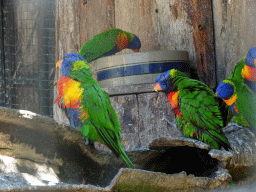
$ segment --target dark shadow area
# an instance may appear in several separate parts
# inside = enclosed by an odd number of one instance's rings
[[[218,161],[217,159],[214,159],[209,155],[207,150],[197,149],[199,148],[188,147],[184,146],[186,147],[174,147],[166,150],[162,153],[160,154],[148,161],[144,168],[146,170],[157,172],[162,172],[168,174],[181,173],[179,172],[185,171],[188,175],[192,174],[199,177],[214,177],[216,173],[215,173],[217,169]]]
[[[239,166],[229,165],[228,169],[230,174],[231,174],[233,181],[236,182],[246,181],[250,178],[254,178],[254,179],[256,178],[255,174],[256,168],[256,164],[255,164],[251,166]]]

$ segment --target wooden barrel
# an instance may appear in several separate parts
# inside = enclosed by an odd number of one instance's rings
[[[149,83],[153,83],[156,77],[163,72],[167,71],[174,68],[186,73],[190,72],[189,71],[188,52],[184,51],[165,50],[163,51],[161,50],[159,51],[141,52],[137,53],[118,55],[106,57],[99,59],[96,63],[97,67],[96,71],[99,84],[102,88],[117,86],[128,85],[135,85]]]

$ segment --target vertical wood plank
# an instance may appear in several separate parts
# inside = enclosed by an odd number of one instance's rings
[[[114,16],[115,18],[114,5],[115,0],[100,0],[94,1],[88,0],[86,1],[80,0],[79,7],[79,17],[80,45],[81,45],[79,49],[89,40],[96,35],[97,35],[103,32],[108,29],[113,28],[115,27],[115,23]],[[95,61],[92,61],[90,64],[92,72],[94,78],[97,79]]]
[[[231,1],[223,0],[214,0],[213,3],[214,23],[215,29],[215,38],[217,69],[217,81],[219,82],[228,77],[235,66],[245,55],[247,50],[251,48],[256,46],[255,34],[256,28],[256,2],[252,0],[250,1],[239,1],[229,0]]]
[[[155,26],[153,21],[154,15],[155,0],[150,1],[142,0],[127,1],[125,0],[115,1],[115,27],[119,28],[124,30],[136,34],[140,38],[142,45],[140,51],[147,51],[158,50],[160,49],[160,45],[158,41],[158,37],[157,30]],[[120,52],[119,54],[129,53],[133,53],[133,51],[127,49]]]
[[[80,48],[79,22],[78,8],[79,4],[78,1],[74,0],[69,0],[71,1],[57,1],[56,4],[56,60],[57,62],[60,58],[61,60],[65,54],[73,52],[74,53],[78,53]],[[63,110],[54,102],[53,111],[53,116],[55,120],[61,123],[70,124],[68,119]],[[55,83],[61,76],[61,70],[56,68],[55,77]],[[54,91],[54,98],[57,98],[58,96],[57,86],[55,86]]]

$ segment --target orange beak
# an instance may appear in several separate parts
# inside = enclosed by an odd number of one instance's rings
[[[139,52],[139,49],[133,49],[134,52]]]
[[[159,83],[157,83],[156,85],[155,83],[154,90],[157,91],[162,91],[162,88],[161,88]]]
[[[61,68],[61,64],[63,60],[59,60],[56,64],[56,68],[57,67]]]

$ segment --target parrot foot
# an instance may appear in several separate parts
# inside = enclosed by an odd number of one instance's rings
[[[86,140],[85,144],[87,145],[92,149],[96,149],[94,145],[94,142],[91,141],[87,139]]]
[[[168,123],[174,127],[179,131],[179,130],[176,123],[174,123],[169,120],[168,120],[166,116],[163,116],[163,118],[166,122],[167,120],[167,124]]]

